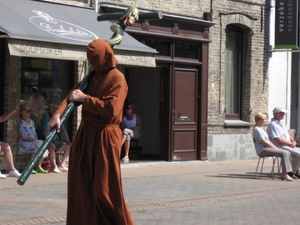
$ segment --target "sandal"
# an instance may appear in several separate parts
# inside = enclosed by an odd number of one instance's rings
[[[48,171],[41,168],[35,171],[38,173],[45,173],[43,174],[48,173]]]
[[[130,157],[126,156],[125,157],[121,159],[123,161],[128,163],[129,162],[129,158]]]
[[[287,181],[293,181],[294,179],[287,174],[283,175],[282,174],[281,179],[282,181],[286,180]]]

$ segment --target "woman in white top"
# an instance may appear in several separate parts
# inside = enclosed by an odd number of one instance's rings
[[[128,103],[125,107],[125,116],[123,117],[122,126],[123,134],[122,145],[124,144],[125,151],[125,155],[122,159],[122,161],[127,162],[129,162],[129,158],[130,140],[133,139],[139,139],[141,135],[140,133],[141,129],[141,121],[140,116],[134,113],[134,108],[135,108],[133,103]]]
[[[277,147],[270,141],[267,134],[262,128],[265,122],[266,117],[267,116],[261,113],[258,113],[255,117],[255,125],[253,129],[253,137],[255,144],[255,148],[258,156],[274,156],[279,157],[281,158],[282,166],[282,171],[281,178],[282,180],[293,181],[293,180],[292,176],[291,178],[288,173],[292,172],[291,160],[291,156],[289,151],[284,150]]]
[[[42,144],[42,140],[38,140],[38,137],[36,133],[35,126],[34,122],[30,117],[31,110],[27,104],[23,104],[20,106],[20,110],[19,131],[19,148],[21,152],[31,154],[32,158],[33,157],[38,149],[41,145]],[[44,159],[44,155],[37,164],[36,169],[37,170],[32,170],[31,174],[42,173],[46,173],[49,171],[42,169],[41,165]]]

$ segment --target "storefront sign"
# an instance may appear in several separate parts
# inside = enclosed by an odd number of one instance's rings
[[[13,39],[8,39],[8,43],[9,49],[11,55],[25,57],[42,58],[46,58],[68,60],[83,61],[87,60],[86,55],[86,46],[67,45],[58,43],[52,43],[32,41]],[[126,65],[130,65],[150,67],[155,67],[156,65],[155,59],[152,54],[148,54],[143,52],[114,50],[116,59],[118,60],[118,64]]]
[[[298,0],[276,0],[275,13],[276,16],[275,21],[275,49],[298,49]]]
[[[126,52],[116,50],[115,53],[115,55],[118,61],[118,64],[129,65],[141,66],[152,67],[156,67],[156,64],[155,59],[152,54],[147,55],[146,53],[130,52],[126,51]]]
[[[32,10],[32,12],[37,15],[29,18],[30,22],[39,28],[53,35],[56,35],[63,38],[80,41],[89,43],[91,40],[99,38],[95,34],[90,31],[89,30],[74,24],[64,21],[53,18],[45,12],[36,10]]]
[[[36,42],[21,40],[9,39],[8,42],[10,54],[12,55],[24,57],[47,58],[55,59],[72,60],[77,60],[82,61],[86,60],[86,48],[82,46],[75,46],[58,44],[52,43],[40,42]]]

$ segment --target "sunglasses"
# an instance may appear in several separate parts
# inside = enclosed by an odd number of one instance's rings
[[[129,109],[133,109],[131,107],[127,107],[124,109],[128,110]]]

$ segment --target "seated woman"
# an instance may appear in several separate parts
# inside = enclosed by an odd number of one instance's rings
[[[282,171],[281,178],[282,180],[293,181],[293,180],[292,176],[291,178],[288,173],[292,172],[291,160],[291,156],[289,151],[284,150],[277,147],[270,141],[267,134],[262,128],[265,122],[266,117],[267,116],[261,113],[258,113],[255,117],[255,125],[253,129],[253,137],[255,144],[255,148],[258,156],[274,156],[279,157],[281,158],[282,166]]]
[[[139,139],[141,135],[140,133],[141,129],[141,121],[140,116],[134,113],[134,108],[135,108],[133,103],[128,103],[125,107],[125,114],[123,118],[122,125],[123,134],[122,145],[124,144],[125,151],[125,155],[122,159],[122,161],[127,162],[129,162],[129,158],[130,140],[133,139]]]
[[[55,144],[59,139],[59,135],[57,134],[54,136],[53,141],[49,146],[48,148],[49,152],[49,156],[52,167],[52,171],[55,173],[60,173],[60,171],[64,172],[68,171],[68,169],[65,165],[69,157],[70,148],[71,144],[68,134],[64,125],[62,123],[60,133],[66,142],[66,144],[62,143],[62,145],[57,149]],[[59,106],[60,105],[52,104],[50,106],[50,112],[44,113],[40,124],[38,127],[38,136],[43,140],[48,136],[50,132],[48,124],[50,120],[55,113]],[[56,161],[56,151],[59,152],[63,152],[62,160],[59,167],[57,166]]]
[[[42,142],[40,139],[39,141],[36,133],[35,126],[35,125],[33,120],[28,117],[30,117],[30,113],[31,111],[28,105],[24,104],[23,103],[20,107],[20,114],[19,139],[20,143],[19,144],[19,150],[22,152],[31,154],[33,158],[35,153],[38,149]],[[41,173],[46,173],[49,171],[42,169],[41,165],[44,159],[43,156],[40,161],[38,163],[35,170],[32,171],[32,174]]]

